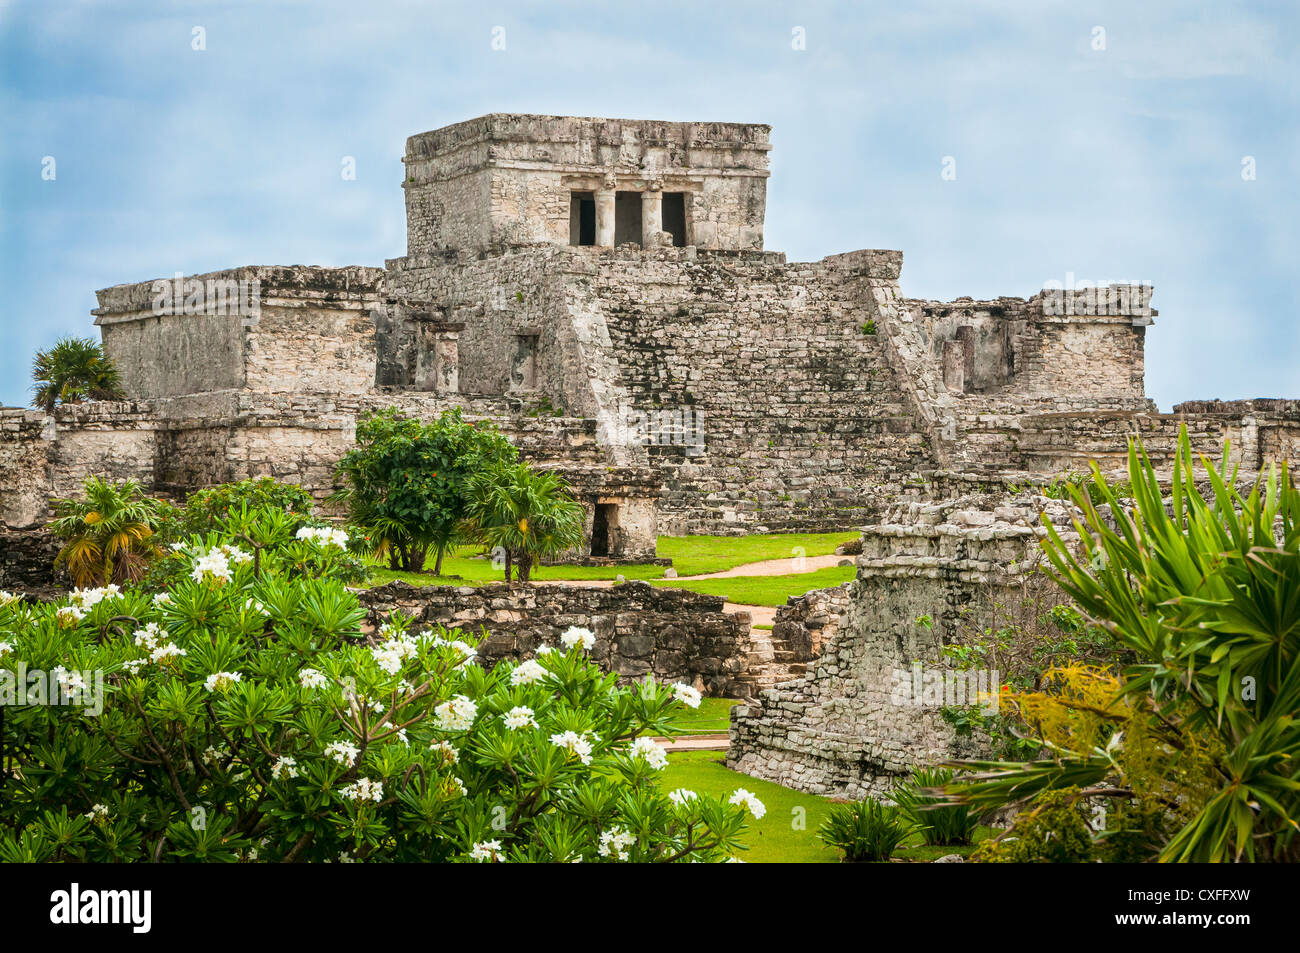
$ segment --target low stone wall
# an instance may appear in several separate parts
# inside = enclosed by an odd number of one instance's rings
[[[789,598],[786,606],[779,607],[774,618],[772,636],[778,642],[783,641],[793,653],[793,661],[807,662],[820,656],[824,645],[834,638],[838,631],[841,617],[850,604],[847,582],[841,586],[811,591],[803,595]]]
[[[14,530],[0,530],[0,589],[26,591],[47,589],[59,583],[63,574],[55,572],[53,564],[60,548],[58,541],[44,529]]]
[[[660,588],[634,581],[608,588],[556,585],[413,586],[398,581],[362,593],[362,603],[370,609],[369,623],[378,625],[399,610],[426,624],[439,624],[468,632],[487,631],[488,637],[478,651],[486,663],[531,658],[542,643],[558,647],[560,634],[572,625],[590,629],[597,638],[590,657],[626,682],[648,675],[660,681],[685,682],[714,697],[747,697],[752,693],[749,672],[751,646],[749,614],[723,612],[724,598],[673,588]]]

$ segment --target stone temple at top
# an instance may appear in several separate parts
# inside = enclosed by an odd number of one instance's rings
[[[101,289],[94,314],[106,351],[118,364],[129,401],[62,406],[52,414],[0,408],[0,530],[9,539],[44,525],[51,497],[72,495],[87,474],[137,479],[153,492],[179,495],[202,486],[267,474],[328,495],[336,461],[353,444],[358,416],[387,406],[428,420],[450,409],[500,426],[533,462],[562,471],[587,509],[587,541],[580,558],[629,562],[652,557],[657,534],[840,530],[874,522],[889,505],[998,484],[1018,485],[1124,460],[1127,436],[1140,433],[1157,462],[1165,462],[1184,423],[1199,449],[1216,454],[1226,437],[1246,473],[1271,460],[1300,458],[1300,415],[1293,400],[1196,401],[1159,414],[1143,387],[1144,343],[1153,322],[1150,285],[1047,287],[1029,296],[943,302],[907,297],[901,287],[902,252],[866,249],[798,263],[763,247],[771,127],[765,125],[494,114],[414,136],[407,141],[403,177],[408,234],[407,253],[378,267],[248,266],[184,277],[158,262],[159,279]],[[18,573],[18,557],[0,555],[0,585]]]
[[[672,122],[494,114],[408,138],[404,160],[409,255],[431,253],[442,249],[544,243],[580,246],[638,245],[644,248],[666,246],[732,250],[762,250],[770,126],[753,124]]]

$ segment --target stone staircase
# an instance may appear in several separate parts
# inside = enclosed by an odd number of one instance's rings
[[[806,671],[808,663],[796,660],[796,654],[786,640],[774,638],[771,630],[754,628],[751,632],[752,648],[749,656],[750,662],[749,671],[741,680],[752,686],[754,695],[783,683],[802,678]]]

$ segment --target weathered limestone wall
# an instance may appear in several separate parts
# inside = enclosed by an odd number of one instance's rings
[[[789,646],[796,662],[808,662],[820,656],[825,645],[832,641],[839,630],[841,618],[851,603],[848,584],[840,586],[810,591],[801,596],[789,597],[787,604],[776,609],[772,630],[772,638]]]
[[[609,588],[556,585],[511,586],[503,584],[469,587],[440,586],[417,588],[400,582],[365,591],[360,598],[370,610],[370,624],[379,625],[394,611],[402,611],[426,625],[438,624],[471,632],[484,628],[490,635],[478,651],[486,662],[532,658],[540,645],[559,646],[559,635],[572,625],[590,629],[597,638],[590,657],[626,682],[652,675],[656,680],[691,684],[712,697],[744,697],[749,690],[750,614],[723,612],[724,599],[671,588],[657,588],[643,582],[630,582]]]
[[[572,192],[608,193],[608,209],[612,213],[615,192],[684,192],[687,243],[706,248],[762,248],[770,126],[729,123],[679,123],[644,120],[493,114],[408,138],[404,160],[409,254],[418,255],[443,249],[543,243],[570,244]],[[596,244],[614,244],[613,221]]]
[[[107,355],[117,363],[126,392],[133,399],[176,396],[241,388],[272,393],[289,391],[358,394],[372,392],[375,381],[375,330],[369,311],[378,304],[382,270],[362,267],[250,266],[181,279],[196,297],[178,305],[168,294],[159,299],[158,281],[120,285],[97,292],[99,307],[94,311]],[[167,286],[175,287],[173,279],[160,279]]]
[[[15,408],[0,407],[0,528],[23,529],[41,524],[48,514],[47,502],[49,493],[46,474],[54,423],[50,417],[37,411]]]
[[[900,700],[895,688],[918,660],[925,669],[942,670],[942,646],[956,636],[964,613],[977,613],[992,600],[1013,591],[1020,578],[1010,567],[1029,568],[1037,554],[1033,507],[986,512],[978,506],[968,513],[960,502],[904,504],[892,518],[898,521],[867,528],[856,579],[848,587],[850,604],[805,677],[762,692],[746,706],[733,711],[728,767],[812,793],[847,798],[884,794],[913,767],[981,753],[981,739],[957,735],[935,705],[922,706]],[[930,628],[917,621],[925,615],[933,621]]]

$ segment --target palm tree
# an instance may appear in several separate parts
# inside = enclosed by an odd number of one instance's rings
[[[56,559],[55,567],[66,566],[77,586],[84,587],[136,581],[143,577],[149,560],[162,551],[153,535],[162,517],[163,502],[144,496],[140,484],[132,480],[115,485],[96,477],[89,477],[84,484],[85,499],[60,499],[54,501],[55,518],[48,528],[65,544]]]
[[[585,510],[570,494],[566,483],[555,473],[538,471],[526,464],[502,464],[476,474],[470,479],[465,536],[493,547],[501,547],[506,555],[505,578],[509,582],[513,563],[519,581],[528,583],[533,565],[539,558],[560,553],[579,545],[584,540]]]
[[[105,355],[101,344],[90,338],[62,337],[52,347],[37,353],[33,361],[34,405],[48,413],[58,404],[81,402],[87,400],[116,400],[125,398],[118,370],[113,361]]]

